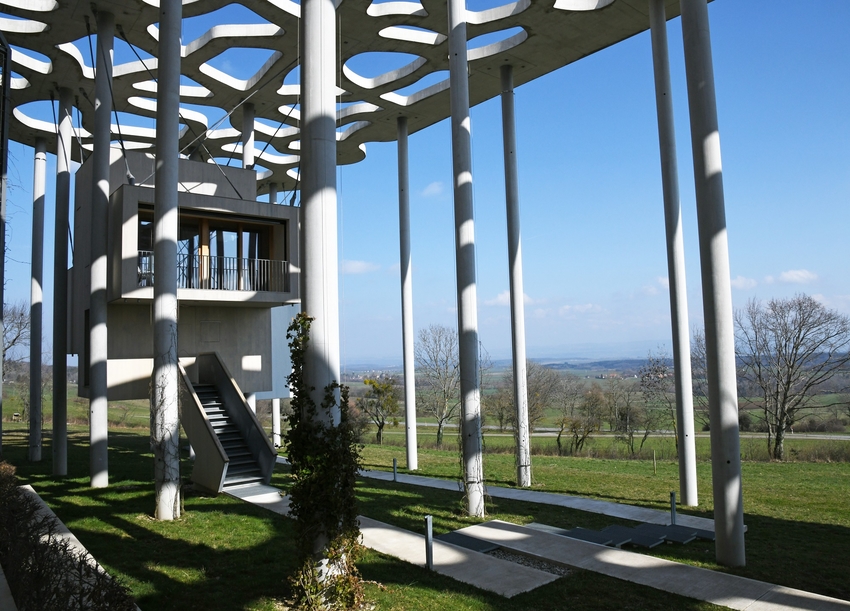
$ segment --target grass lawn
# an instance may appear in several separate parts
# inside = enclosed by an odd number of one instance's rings
[[[72,427],[69,442],[69,478],[50,476],[50,440],[46,438],[43,463],[27,463],[25,430],[4,423],[3,456],[18,467],[20,479],[33,485],[99,561],[128,584],[142,609],[281,609],[288,592],[286,577],[294,568],[292,522],[225,496],[211,497],[188,493],[183,518],[170,524],[151,519],[154,506],[152,456],[145,430],[114,429],[110,431],[110,488],[95,490],[88,487],[88,431]],[[749,567],[736,573],[848,599],[846,550],[850,548],[850,515],[845,507],[850,489],[850,465],[792,463],[779,464],[747,464],[744,469]],[[419,610],[449,609],[717,609],[712,606],[599,575],[580,571],[526,594],[507,600],[367,550],[358,563],[365,579],[381,583],[367,585],[367,596],[380,609]],[[675,464],[661,461],[657,477],[646,462],[535,457],[535,475],[540,489],[581,494],[663,508],[670,490],[675,488]],[[412,530],[420,530],[423,516],[431,513],[438,533],[475,522],[463,516],[461,494],[365,480],[359,484],[360,512]],[[572,510],[501,500],[489,504],[490,517],[519,522],[539,521],[555,525],[601,527],[619,521]],[[421,473],[454,478],[460,466],[456,454],[443,451],[423,451],[420,456]],[[715,552],[712,544],[699,543],[684,547],[664,546],[663,556],[712,567]],[[512,456],[495,454],[486,456],[485,468],[490,484],[509,485],[513,478]],[[403,448],[367,446],[363,451],[366,467],[389,468],[393,455],[404,465]],[[702,496],[709,490],[708,465],[699,464]],[[272,483],[284,489],[290,483],[287,472],[277,472]],[[699,506],[696,513],[710,516],[710,504]],[[182,472],[187,479],[192,469],[187,461]]]

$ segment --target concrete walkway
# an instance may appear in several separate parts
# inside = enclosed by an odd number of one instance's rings
[[[497,544],[508,550],[577,568],[588,570],[676,594],[739,610],[754,611],[805,610],[816,611],[850,611],[850,602],[670,561],[641,554],[572,539],[500,521],[492,521],[462,529],[456,532],[481,540]]]
[[[486,493],[493,498],[501,498],[564,507],[634,521],[665,525],[670,523],[670,516],[669,512],[617,503],[561,494],[521,489],[491,486],[486,486]],[[405,474],[397,474],[397,481],[401,483],[431,488],[455,491],[461,491],[457,482],[449,480]],[[706,518],[677,513],[677,524],[693,528],[714,531],[714,520]],[[394,481],[392,472],[362,470],[359,476],[384,481]]]
[[[533,589],[557,579],[555,575],[499,559],[440,541],[433,541],[433,565],[434,571],[470,585],[499,594],[508,598]],[[363,545],[373,550],[425,567],[425,536],[358,515]],[[289,513],[289,498],[282,496],[278,489],[260,484],[252,484],[226,489],[225,494],[285,516]]]

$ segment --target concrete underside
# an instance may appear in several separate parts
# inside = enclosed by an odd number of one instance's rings
[[[340,101],[349,105],[338,110],[338,164],[354,163],[365,158],[364,143],[396,141],[396,117],[405,114],[411,134],[449,117],[448,77],[441,74],[448,69],[447,10],[445,0],[375,3],[370,0],[344,0],[338,7],[339,29]],[[180,71],[200,86],[181,87],[181,104],[196,104],[231,111],[249,97],[256,116],[256,150],[269,140],[273,148],[256,158],[257,164],[270,170],[258,176],[259,192],[267,192],[270,181],[290,190],[296,179],[285,172],[300,165],[300,113],[285,106],[298,103],[299,85],[282,85],[284,78],[297,68],[300,7],[296,2],[251,1],[250,9],[258,15],[255,24],[221,24],[192,40],[185,40]],[[647,0],[548,0],[521,0],[481,12],[468,12],[470,104],[474,105],[501,94],[499,68],[506,63],[513,65],[516,87],[649,29]],[[49,100],[59,87],[86,93],[93,100],[93,74],[85,43],[87,35],[85,17],[93,24],[92,4],[86,1],[4,3],[0,12],[16,20],[2,27],[9,44],[39,53],[30,59],[14,57],[13,70],[27,80],[13,80],[12,101],[16,105]],[[114,13],[117,35],[124,32],[130,43],[153,58],[115,66],[113,88],[116,110],[155,119],[155,109],[158,44],[154,26],[160,20],[157,4],[139,0],[102,0],[96,10]],[[202,115],[184,109],[181,116],[189,128],[181,131],[180,146],[185,147],[200,134],[206,134],[205,145],[213,156],[222,158],[241,153],[242,108],[215,130]],[[254,47],[275,52],[250,79],[210,68],[206,63],[232,47]],[[410,63],[376,77],[365,77],[345,64],[354,57],[367,52],[392,52],[416,55]],[[50,151],[56,150],[54,125],[16,114],[11,127],[11,139],[31,146],[41,136]],[[130,126],[123,120],[124,139],[133,147],[155,147],[155,129]],[[184,4],[183,19],[211,13],[231,4],[231,0],[209,0]],[[83,117],[82,143],[89,145],[93,129],[93,110],[83,98],[77,105]],[[668,19],[679,16],[679,0],[665,0]],[[415,86],[422,78],[440,73],[431,86]],[[80,40],[76,58],[65,45]],[[492,34],[489,44],[474,43],[474,38]],[[74,146],[75,159],[81,154]]]

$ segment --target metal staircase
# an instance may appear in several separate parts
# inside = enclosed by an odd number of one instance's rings
[[[261,468],[251,452],[241,433],[224,408],[220,395],[214,385],[194,385],[194,389],[218,439],[226,453],[229,462],[226,476],[223,483],[223,489],[233,486],[255,483],[262,483],[264,479]]]

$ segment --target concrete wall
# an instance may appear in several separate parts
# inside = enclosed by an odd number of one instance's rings
[[[277,308],[273,325],[272,307],[298,301],[298,209],[256,201],[256,172],[224,167],[233,187],[221,175],[221,170],[210,164],[180,160],[180,209],[214,217],[227,217],[271,225],[270,257],[290,262],[290,291],[284,293],[190,289],[179,289],[178,354],[189,367],[198,353],[217,351],[244,393],[261,393],[269,397],[287,396],[286,377],[289,373],[288,348],[285,335],[294,307]],[[118,149],[111,150],[111,188],[107,252],[109,257],[108,310],[108,400],[148,399],[153,362],[152,287],[138,287],[138,203],[153,203],[154,158],[144,153],[128,151],[128,164],[137,184],[129,185],[126,164]],[[69,353],[80,355],[80,396],[88,396],[85,368],[87,334],[86,314],[90,301],[90,214],[91,172],[89,163],[82,165],[76,174],[73,267],[69,272]]]

